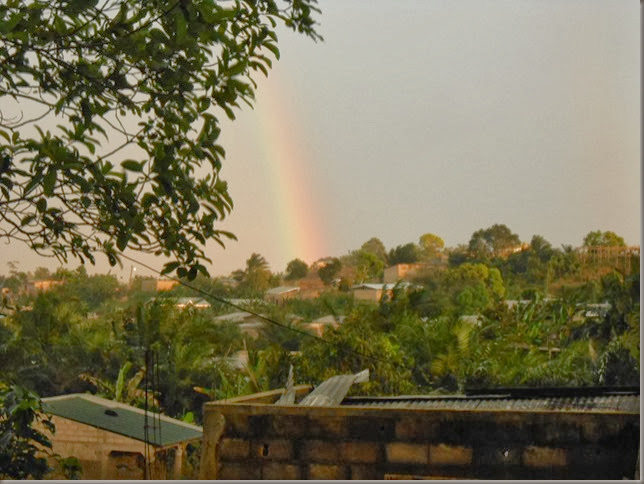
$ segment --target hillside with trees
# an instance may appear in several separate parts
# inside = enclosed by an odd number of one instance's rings
[[[41,397],[84,391],[141,407],[147,396],[153,409],[189,422],[200,423],[203,402],[284,387],[290,365],[294,366],[296,383],[318,384],[332,375],[370,369],[370,381],[358,390],[369,395],[458,393],[470,388],[505,386],[561,386],[636,385],[639,381],[639,249],[626,247],[614,233],[589,233],[582,242],[593,245],[554,247],[538,234],[524,244],[504,225],[474,231],[469,244],[449,248],[434,234],[388,249],[375,237],[344,257],[327,257],[310,265],[294,258],[281,274],[272,272],[267,260],[257,252],[250,255],[245,266],[227,277],[182,279],[169,290],[157,291],[157,280],[138,276],[123,285],[112,275],[89,275],[82,265],[75,270],[21,272],[15,262],[0,280],[4,298],[0,323],[0,361],[4,391],[8,396],[14,382]],[[364,301],[354,297],[353,288],[368,281],[376,287],[393,263],[418,268],[387,288],[378,300]],[[294,291],[295,297],[269,302],[263,295],[274,287],[299,288],[299,284],[315,291]],[[605,247],[620,248],[609,257],[595,251]]]

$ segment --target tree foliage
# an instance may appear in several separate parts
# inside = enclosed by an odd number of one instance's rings
[[[589,232],[584,238],[583,243],[584,246],[626,246],[624,239],[622,237],[611,231],[602,231],[598,230]]]
[[[426,233],[421,235],[419,239],[420,257],[425,260],[430,260],[436,258],[444,248],[444,242],[442,238],[434,234],[430,233]]]
[[[380,280],[383,274],[385,264],[377,255],[362,249],[355,253],[357,273],[356,277],[356,281],[362,282],[365,280]]]
[[[238,273],[240,291],[246,295],[258,295],[262,293],[271,286],[272,275],[267,260],[261,255],[253,252],[246,262],[246,269]]]
[[[514,233],[504,224],[495,224],[485,229],[480,229],[472,234],[468,247],[470,252],[478,259],[483,260],[499,257],[507,250],[521,243],[518,235]]]
[[[219,141],[222,115],[232,119],[242,103],[252,105],[256,86],[253,75],[266,74],[279,54],[275,29],[278,23],[319,40],[314,28],[315,0],[277,2],[273,0],[237,0],[223,3],[212,0],[179,0],[173,1],[135,0],[12,0],[0,6],[0,218],[0,235],[27,243],[34,251],[66,261],[70,256],[94,262],[96,253],[104,253],[113,266],[125,248],[171,257],[164,270],[193,278],[199,272],[206,272],[204,246],[209,239],[222,244],[234,235],[217,228],[217,223],[231,210],[232,202],[220,172],[225,152]]]
[[[318,274],[320,278],[326,285],[330,285],[334,279],[339,273],[342,268],[342,264],[340,260],[334,257],[329,259],[323,266],[318,269]]]
[[[417,245],[412,242],[406,244],[397,246],[389,251],[388,257],[388,261],[389,265],[393,265],[405,263],[413,263],[419,261],[419,249]]]
[[[46,459],[39,451],[43,449],[51,449],[51,442],[45,432],[53,433],[54,427],[49,417],[43,413],[41,403],[37,395],[19,386],[14,385],[5,387],[0,382],[0,479],[41,479],[51,470]],[[38,430],[34,427],[40,421],[44,430]]]
[[[305,262],[300,259],[295,259],[291,260],[287,265],[286,270],[285,280],[292,280],[304,278],[308,273],[308,266]]]
[[[375,255],[379,259],[384,263],[387,261],[387,254],[386,249],[383,243],[378,237],[373,237],[364,243],[363,243],[360,249]]]

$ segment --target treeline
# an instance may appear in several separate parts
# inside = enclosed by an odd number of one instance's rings
[[[89,275],[82,265],[76,270],[20,272],[15,265],[0,281],[3,288],[3,304],[0,310],[0,399],[5,423],[28,420],[16,413],[24,406],[7,405],[24,388],[42,397],[77,392],[88,392],[141,407],[147,396],[156,411],[191,422],[200,423],[203,402],[282,387],[293,364],[296,383],[316,384],[336,374],[370,369],[370,381],[354,390],[361,394],[417,394],[461,392],[469,387],[626,385],[639,383],[639,256],[617,249],[618,258],[594,258],[571,247],[555,248],[538,235],[525,245],[503,225],[475,232],[468,245],[446,250],[439,236],[424,234],[419,241],[386,250],[377,238],[370,239],[359,249],[343,257],[322,259],[311,266],[291,261],[283,274],[273,274],[263,256],[253,253],[244,267],[227,278],[199,277],[185,284],[159,294],[139,277],[123,285],[112,275]],[[382,280],[384,268],[393,263],[420,263],[421,270],[414,275],[411,286],[398,285],[374,304],[355,299],[350,289],[354,282]],[[318,276],[324,285],[318,298],[285,300],[279,305],[266,303],[261,297],[266,288]],[[216,317],[236,310],[224,302],[236,298],[236,304],[265,317],[254,335]],[[625,247],[621,239],[608,231],[587,234],[585,247]],[[175,304],[182,295],[203,297],[211,304],[208,309],[180,308]],[[321,338],[305,323],[327,315],[336,322],[326,326]],[[45,290],[25,290],[34,279],[56,281]],[[22,397],[31,404],[23,409],[33,419],[37,399]],[[27,440],[14,437],[11,445],[26,445]],[[7,450],[14,458],[17,450]]]
[[[139,406],[145,398],[145,349],[155,352],[154,368],[160,385],[151,391],[158,409],[174,417],[200,422],[203,402],[284,386],[289,366],[294,365],[297,383],[316,384],[334,374],[371,368],[371,381],[358,391],[371,394],[457,392],[469,386],[626,384],[639,382],[639,259],[630,261],[629,272],[618,266],[624,261],[584,259],[573,247],[555,248],[538,235],[525,245],[505,226],[497,225],[475,232],[468,245],[446,250],[440,237],[427,233],[416,242],[388,249],[375,237],[348,255],[313,266],[291,262],[283,274],[272,274],[264,257],[256,253],[229,278],[199,277],[188,283],[200,291],[180,285],[162,294],[144,287],[142,277],[122,285],[112,275],[88,275],[82,265],[75,271],[38,269],[34,274],[21,273],[16,266],[0,281],[6,290],[0,321],[0,362],[3,385],[17,382],[42,396],[88,391]],[[421,263],[422,270],[414,276],[412,288],[397,287],[374,305],[355,300],[349,290],[353,281],[380,281],[384,268],[393,263]],[[260,296],[269,287],[311,276],[312,270],[327,283],[319,298],[288,300],[279,305],[265,303]],[[241,305],[268,318],[255,336],[242,332],[239,325],[213,319],[236,310],[220,300],[246,297]],[[624,246],[623,240],[614,234],[600,231],[586,235],[585,246]],[[328,314],[343,322],[326,327],[322,342],[304,323]],[[212,304],[209,309],[179,308],[174,304],[180,296],[202,296]],[[32,279],[58,280],[45,292],[20,291]],[[322,269],[332,266],[331,275]]]

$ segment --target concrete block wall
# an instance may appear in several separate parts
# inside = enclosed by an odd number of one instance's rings
[[[205,406],[204,440],[200,478],[211,479],[350,479],[421,478],[552,479],[611,479],[634,478],[639,441],[639,416],[613,413],[509,412],[476,412],[346,407],[306,407],[245,403],[230,404],[210,403]]]

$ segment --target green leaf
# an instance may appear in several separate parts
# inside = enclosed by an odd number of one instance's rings
[[[21,226],[23,226],[27,225],[38,217],[35,216],[37,215],[31,214],[28,215],[22,218],[21,222]]]
[[[239,62],[229,67],[227,72],[230,77],[240,74],[245,70],[247,66],[247,61],[242,61],[244,62]]]
[[[127,170],[135,172],[142,172],[144,163],[143,162],[139,162],[132,160],[126,160],[121,163],[122,167]]]
[[[37,210],[41,213],[44,213],[47,209],[47,201],[45,198],[41,198],[37,201],[36,206]]]
[[[274,44],[269,42],[265,42],[262,47],[264,47],[271,51],[275,57],[278,61],[280,57],[280,53],[278,47]]]
[[[168,274],[172,272],[178,268],[181,264],[180,262],[174,261],[175,262],[170,262],[165,264],[162,271],[161,272],[162,275]]]
[[[43,179],[43,191],[46,196],[52,196],[54,192],[56,181],[57,181],[56,176],[56,169],[52,166]]]

